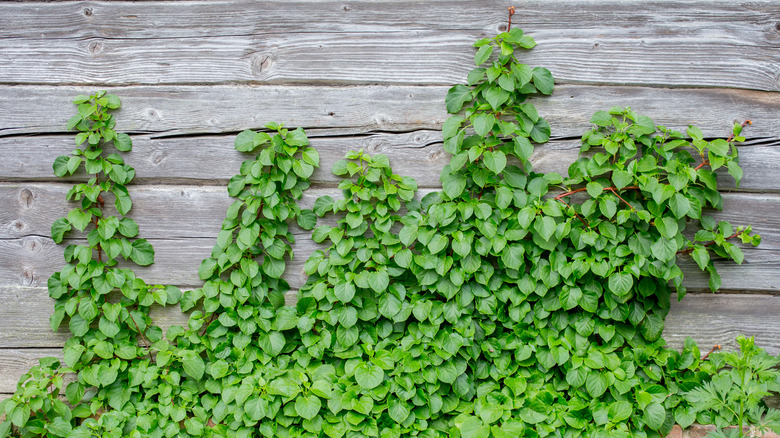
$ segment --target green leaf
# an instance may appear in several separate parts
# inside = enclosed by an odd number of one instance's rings
[[[493,49],[492,45],[482,45],[478,50],[475,56],[475,65],[478,66],[482,64],[492,55]]]
[[[608,386],[607,378],[602,372],[593,371],[589,373],[585,383],[588,394],[592,397],[597,398],[604,394]]]
[[[699,267],[702,271],[706,270],[707,266],[708,266],[710,261],[710,257],[709,253],[706,248],[702,245],[696,245],[691,254],[692,257],[696,262]]]
[[[695,406],[679,406],[675,409],[674,414],[675,422],[680,425],[681,428],[686,429],[695,422],[696,418],[696,410]]]
[[[460,433],[461,438],[488,438],[490,435],[490,429],[489,425],[483,425],[482,421],[476,417],[470,416],[459,425]],[[522,419],[523,413],[531,410],[525,409],[520,411]],[[528,422],[524,417],[524,421]]]
[[[484,92],[485,98],[494,110],[498,110],[508,99],[510,95],[507,91],[499,87],[491,87]]]
[[[586,185],[586,187],[587,191],[590,196],[594,198],[598,196],[602,193],[604,189],[602,185],[596,182],[591,182]]]
[[[504,153],[500,151],[486,151],[483,156],[486,167],[492,171],[496,174],[500,174],[503,169],[505,168],[507,161],[506,157]]]
[[[551,94],[553,92],[554,84],[554,80],[549,70],[545,68],[539,67],[535,67],[532,72],[534,85],[540,93],[547,95]]]
[[[666,410],[660,403],[656,402],[652,402],[644,408],[643,419],[644,421],[651,430],[659,430],[663,425],[665,421],[666,414]]]
[[[132,141],[131,137],[127,134],[123,133],[116,133],[116,137],[113,141],[114,145],[116,149],[122,152],[129,152],[132,148]]]
[[[309,394],[310,395],[300,395],[296,398],[295,405],[295,409],[296,413],[306,420],[310,420],[317,416],[321,408],[321,401],[317,396]]]
[[[677,219],[681,218],[687,214],[690,210],[690,201],[683,195],[679,193],[675,193],[669,200],[669,207]]]
[[[341,282],[334,287],[334,293],[337,298],[342,302],[346,303],[351,301],[354,296],[356,291],[355,287],[352,283],[348,282]]]
[[[461,116],[451,116],[443,123],[442,130],[443,139],[446,140],[453,137],[457,135],[464,120]]]
[[[147,266],[154,263],[154,249],[150,243],[145,239],[138,239],[132,242],[132,247],[131,260],[140,266]]]
[[[487,137],[492,130],[495,124],[496,120],[495,116],[491,114],[486,114],[478,114],[474,118],[472,123],[477,134],[481,137]]]
[[[691,125],[690,124],[687,130],[688,135],[694,140],[701,141],[703,138],[703,134],[699,128],[695,126]]]
[[[250,152],[256,147],[255,140],[255,132],[250,130],[245,130],[238,134],[235,140],[234,145],[235,149],[241,152]]]
[[[633,413],[632,405],[629,402],[620,400],[615,402],[610,405],[608,413],[610,420],[615,423],[619,423],[624,421],[630,418]]]
[[[63,177],[69,174],[68,166],[69,158],[71,157],[65,156],[58,156],[53,163],[53,173],[59,177]]]
[[[605,111],[597,111],[591,118],[590,122],[599,126],[606,127],[612,125],[612,121],[613,119],[611,114]]]
[[[317,223],[317,217],[313,210],[305,209],[300,211],[300,212],[296,219],[299,226],[306,230],[310,230],[314,229]]]
[[[462,193],[465,188],[467,180],[465,175],[458,172],[453,173],[443,174],[441,178],[444,193],[451,199],[455,199]]]
[[[464,85],[454,85],[448,92],[445,99],[445,103],[448,113],[458,113],[462,108],[464,104],[472,99],[471,89]]]
[[[59,243],[63,240],[64,234],[72,229],[71,225],[66,218],[60,218],[55,220],[51,228],[51,236],[55,243]]]
[[[555,221],[552,217],[546,216],[540,216],[535,219],[534,224],[534,229],[539,235],[543,240],[549,240],[554,233],[557,225]]]
[[[668,239],[673,239],[677,235],[678,231],[678,226],[677,221],[670,217],[663,217],[663,218],[655,220],[655,225],[658,230],[662,236]]]
[[[286,343],[285,338],[283,334],[277,331],[274,331],[269,333],[261,335],[258,340],[258,344],[262,350],[266,353],[271,356],[276,356],[281,352],[284,347]]]
[[[286,264],[284,260],[275,258],[267,254],[264,259],[262,267],[264,273],[273,278],[281,278],[286,268]]]
[[[614,272],[609,278],[608,284],[610,289],[615,295],[622,296],[627,294],[631,289],[633,285],[633,278],[630,273],[626,273]]]
[[[730,175],[735,179],[736,187],[738,188],[740,183],[743,176],[743,172],[739,164],[735,161],[729,161],[727,164],[727,168]]]
[[[384,370],[378,366],[372,363],[360,363],[355,369],[355,378],[360,387],[366,390],[370,390],[380,385],[384,379]]]
[[[80,231],[83,231],[90,222],[92,217],[91,213],[82,211],[81,209],[73,209],[68,213],[67,218],[68,222],[75,228]]]
[[[182,357],[182,363],[184,371],[190,376],[197,380],[201,380],[205,371],[205,364],[202,358],[198,354],[193,351],[185,351]]]
[[[389,405],[388,413],[393,420],[400,424],[404,422],[409,417],[410,411],[405,401],[401,400],[397,398],[391,398]]]
[[[730,143],[723,139],[716,139],[709,143],[708,147],[711,152],[719,156],[727,156],[730,148]]]

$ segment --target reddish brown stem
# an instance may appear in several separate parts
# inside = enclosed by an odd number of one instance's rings
[[[574,194],[587,190],[586,188],[581,188],[579,189],[578,189],[563,193],[556,196],[555,199],[559,201],[563,198],[571,195]]]
[[[515,12],[515,8],[514,6],[510,6],[508,9],[508,21],[507,32],[511,30],[512,22],[512,16],[513,16]]]
[[[151,360],[152,358],[150,348],[148,341],[145,336],[141,331],[140,328],[137,323],[133,317],[131,313],[128,313],[129,316],[141,338],[148,353],[149,353],[150,359]]]
[[[590,229],[590,227],[588,223],[567,203],[561,199],[556,198],[559,202],[563,203],[563,204],[568,207],[573,209],[572,210],[577,218],[581,221],[586,228]]]
[[[562,198],[570,196],[570,195],[585,191],[588,189],[585,187],[582,188],[563,193],[556,196],[555,199],[560,201]],[[612,191],[614,194],[618,190],[627,190],[632,189],[639,190],[639,186],[628,186],[621,189],[616,189],[618,188],[612,187],[604,188],[604,190]]]
[[[701,163],[693,169],[696,171],[700,169],[704,166],[710,164],[710,163],[704,156],[702,152],[702,163]],[[752,121],[748,119],[744,121],[740,126],[744,128],[747,125],[751,125]],[[735,136],[733,132],[732,132],[726,140],[727,142],[731,142]]]
[[[207,324],[204,325],[202,330],[199,336],[204,336],[207,330],[207,329],[210,325],[215,319],[217,314],[215,313],[213,313],[210,318]]]
[[[740,235],[742,233],[740,232],[734,232],[733,234],[725,238],[725,240],[729,240],[734,238]],[[676,253],[679,254],[685,254],[689,253],[693,251],[693,248],[687,248]],[[702,246],[708,247],[715,244],[715,240],[710,242],[706,243]]]
[[[610,187],[604,190],[610,191],[616,196],[623,202],[631,208],[631,210],[635,212],[636,211],[632,205],[631,205],[623,198],[618,194],[616,189]]]
[[[720,350],[722,346],[715,344],[712,349],[701,358],[702,361],[707,360],[710,355],[717,350]]]

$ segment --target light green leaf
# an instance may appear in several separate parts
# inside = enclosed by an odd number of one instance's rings
[[[132,261],[141,266],[147,266],[154,263],[154,249],[150,243],[145,239],[138,239],[132,242],[133,249],[130,257]]]
[[[493,50],[493,46],[489,45],[484,45],[479,48],[475,56],[475,65],[479,66],[485,62],[492,54]]]
[[[492,171],[496,174],[500,174],[503,169],[505,168],[507,160],[505,154],[500,151],[486,151],[483,155],[484,160],[486,167]]]
[[[184,371],[190,376],[199,381],[202,378],[205,371],[205,364],[202,358],[198,354],[193,351],[185,351],[182,357],[182,363]]]
[[[495,124],[496,120],[495,116],[491,114],[486,114],[482,113],[475,116],[472,123],[477,134],[478,135],[483,138],[488,136],[492,130]]]
[[[643,419],[648,426],[652,430],[659,430],[663,425],[665,421],[666,411],[664,407],[660,403],[656,402],[652,402],[644,408]]]
[[[317,416],[321,408],[321,401],[317,396],[310,394],[306,395],[300,395],[296,398],[295,405],[295,409],[296,413],[306,420],[310,420],[316,416]]]
[[[360,387],[366,390],[370,390],[380,385],[384,379],[384,370],[378,366],[372,363],[360,363],[355,369],[355,378]]]
[[[547,95],[551,94],[553,92],[554,84],[554,80],[549,70],[545,68],[539,67],[535,67],[532,72],[534,85],[540,93]]]
[[[472,99],[471,89],[464,85],[458,85],[451,87],[445,98],[445,102],[446,108],[449,113],[458,113],[462,108],[464,104]]]

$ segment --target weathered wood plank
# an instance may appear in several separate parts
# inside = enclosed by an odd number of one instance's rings
[[[691,337],[699,343],[701,350],[708,350],[712,345],[719,344],[729,351],[736,348],[735,339],[737,335],[756,336],[757,345],[774,354],[780,354],[780,326],[777,322],[777,316],[780,312],[780,296],[756,295],[690,294],[680,303],[672,296],[672,307],[666,322],[664,337],[671,348],[680,349],[686,337]],[[61,357],[61,347],[68,337],[66,332],[53,334],[48,327],[48,312],[24,312],[25,317],[19,317],[16,310],[9,311],[6,307],[0,308],[0,393],[13,392],[19,377],[36,364],[39,357],[52,356]],[[49,300],[45,288],[0,288],[0,298],[4,302],[20,298],[21,302],[14,307],[22,311],[36,307]],[[154,315],[155,321],[165,327],[175,324],[186,324],[186,316],[179,312],[177,305],[164,309],[158,309]]]
[[[724,350],[736,350],[737,346],[735,339],[737,335],[755,336],[757,345],[775,355],[780,354],[780,295],[754,295],[701,293],[703,294],[687,294],[680,303],[674,296],[671,301],[672,307],[666,321],[663,337],[672,348],[681,348],[686,337],[690,336],[699,344],[703,354],[715,345],[721,345]]]
[[[0,12],[11,25],[0,37],[0,82],[10,83],[154,84],[165,83],[427,83],[446,84],[461,81],[469,70],[474,51],[472,41],[504,29],[509,1],[461,2],[411,2],[299,3],[274,3],[258,5],[241,2],[187,4],[143,3],[138,5],[98,3],[56,5],[27,8],[7,4]],[[637,5],[605,0],[581,9],[571,1],[523,2],[514,22],[531,33],[544,48],[522,56],[531,63],[548,66],[562,83],[580,83],[734,87],[778,91],[778,36],[774,24],[780,17],[780,6],[767,2],[738,5],[726,2],[654,2]]]
[[[335,128],[352,132],[438,130],[447,116],[443,102],[449,87],[375,86],[346,87],[274,86],[220,86],[118,87],[109,90],[123,98],[123,108],[117,112],[118,130],[136,133],[155,133],[154,137],[210,133],[236,133],[244,129],[257,129],[271,121],[307,128]],[[532,100],[541,114],[551,123],[553,138],[578,137],[591,126],[589,120],[594,112],[616,106],[628,106],[665,126],[678,127],[696,124],[708,136],[720,137],[728,134],[734,122],[751,118],[753,125],[745,133],[753,139],[777,139],[776,122],[780,107],[780,93],[725,89],[675,89],[636,87],[561,86],[551,97]],[[61,86],[0,86],[0,136],[18,134],[46,134],[63,132],[67,121],[76,111],[71,98],[89,91],[83,87]]]
[[[61,326],[57,332],[53,332],[50,327],[49,319],[53,311],[53,300],[49,298],[48,291],[45,287],[0,287],[0,302],[5,303],[0,310],[0,357],[3,349],[14,348],[61,348],[71,335],[66,324]],[[160,326],[165,334],[170,326],[176,325],[187,326],[189,314],[182,313],[178,305],[165,307],[153,306],[150,315],[156,325]],[[294,304],[297,300],[297,290],[292,290],[286,294],[288,304]]]
[[[132,186],[130,192],[134,202],[130,215],[139,224],[141,237],[160,239],[216,238],[227,209],[234,200],[228,196],[225,187],[205,186]],[[65,195],[71,185],[50,183],[24,184],[0,183],[0,204],[7,207],[0,211],[0,239],[10,239],[34,236],[49,237],[51,223],[55,218],[65,216],[73,205],[65,201]],[[736,226],[752,224],[755,231],[763,236],[764,242],[761,249],[780,250],[780,195],[770,194],[724,193],[724,210],[709,212],[716,220],[727,220]],[[313,188],[306,191],[300,205],[304,208],[311,208],[318,197],[327,195],[336,198],[342,198],[341,190],[332,188]],[[299,241],[310,240],[310,232],[292,226]],[[423,196],[434,189],[421,189],[418,196]],[[327,217],[320,219],[320,223],[332,223]]]
[[[29,371],[32,366],[38,365],[38,359],[45,357],[56,357],[62,361],[63,355],[61,348],[31,348],[29,349],[10,349],[0,350],[0,393],[13,393],[16,389],[19,380],[23,375]],[[4,397],[0,395],[0,402]]]
[[[0,265],[5,267],[0,272],[0,286],[44,286],[49,276],[60,269],[64,262],[62,256],[65,245],[55,245],[49,237],[29,236],[23,238],[0,240]],[[202,284],[197,275],[197,269],[202,259],[208,256],[214,243],[214,238],[176,238],[172,239],[149,239],[156,252],[156,263],[148,267],[132,267],[139,277],[152,284],[162,283],[196,287]],[[722,290],[766,291],[771,292],[780,290],[780,251],[772,249],[758,249],[746,248],[745,261],[741,266],[727,262],[716,261],[716,267],[723,278]],[[303,264],[311,253],[322,246],[310,240],[300,239],[292,246],[297,258],[289,263],[284,277],[293,289],[300,287],[305,283]],[[681,267],[686,277],[684,284],[692,290],[708,289],[706,278],[687,256],[682,256]]]
[[[123,155],[127,163],[136,169],[135,184],[153,184],[204,183],[225,185],[230,177],[237,173],[241,163],[253,155],[235,151],[233,144],[235,136],[206,136],[163,138],[153,138],[148,135],[135,135],[133,151]],[[421,130],[404,133],[387,133],[381,132],[339,136],[326,136],[330,130],[316,132],[310,139],[312,144],[320,153],[321,165],[312,176],[312,183],[334,185],[340,181],[331,172],[332,165],[348,151],[363,149],[370,153],[388,155],[396,172],[415,177],[420,187],[435,187],[440,185],[439,176],[441,169],[449,163],[450,155],[442,150],[441,131]],[[74,146],[72,136],[20,136],[0,137],[0,153],[5,159],[0,169],[0,181],[83,181],[86,177],[83,171],[69,178],[55,178],[52,172],[52,164],[57,156],[70,153]],[[780,191],[780,173],[774,171],[780,166],[780,138],[749,140],[740,146],[740,162],[745,175],[738,189],[752,191]],[[536,172],[557,172],[566,176],[569,164],[578,158],[580,142],[576,140],[554,140],[538,146],[531,160]],[[721,188],[734,189],[734,180],[721,168]]]

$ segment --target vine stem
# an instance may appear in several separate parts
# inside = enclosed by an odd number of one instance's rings
[[[207,324],[204,325],[202,330],[199,336],[201,337],[204,336],[207,330],[207,329],[214,320],[215,320],[217,313],[212,313],[212,314]]]
[[[509,8],[508,6],[508,20],[507,33],[510,29],[511,30],[512,21],[512,17],[515,13],[515,8],[514,6],[510,6]]]
[[[712,349],[701,358],[702,361],[707,360],[710,355],[717,350],[721,350],[721,346],[717,344],[715,345],[714,345]]]
[[[620,196],[615,188],[610,187],[610,188],[603,189],[611,192],[623,202],[627,205],[628,205],[632,212],[636,212],[636,211],[632,205],[628,203],[625,199]],[[626,187],[625,189],[635,188],[638,189],[638,187]]]
[[[725,238],[724,240],[729,240],[734,238],[740,235],[741,233],[742,232],[739,231],[735,232],[731,235]],[[693,248],[687,248],[685,249],[677,252],[677,254],[685,254],[689,253],[693,251]],[[716,243],[715,241],[711,241],[704,244],[703,246],[708,247],[715,244]]]
[[[694,171],[697,171],[706,165],[708,165],[711,163],[704,157],[703,153],[701,154],[703,162],[694,168]],[[752,125],[752,120],[748,119],[741,123],[741,127],[743,128],[748,125]],[[732,142],[733,138],[734,138],[735,134],[732,132],[726,140],[726,142]]]
[[[152,357],[149,344],[145,336],[141,331],[140,328],[134,318],[130,312],[128,312],[128,314],[136,329],[139,334],[140,335],[145,347],[147,350],[151,361]]]

